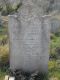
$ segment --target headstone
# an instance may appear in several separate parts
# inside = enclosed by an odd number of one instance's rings
[[[42,14],[39,7],[36,5],[32,3],[30,4],[32,5],[29,5],[30,1],[29,3],[30,0],[26,0],[27,2],[26,4],[25,0],[24,1],[23,5],[22,5],[18,14],[20,15],[9,15],[9,25],[8,30],[9,28],[10,45],[10,69],[12,70],[19,69],[23,70],[27,72],[32,72],[37,71],[42,72],[46,72],[48,71],[48,67],[49,53],[48,54],[49,48],[49,39],[50,41],[49,36],[50,30],[49,26],[50,28],[49,20],[49,16],[42,16]]]

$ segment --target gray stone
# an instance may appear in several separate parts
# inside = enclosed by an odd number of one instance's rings
[[[52,19],[51,20],[51,32],[54,33],[59,32],[60,30],[60,20],[54,18]]]
[[[53,9],[58,10],[60,10],[60,0],[54,0]]]
[[[10,45],[10,68],[13,70],[17,69],[21,69],[27,72],[39,71],[40,72],[46,72],[48,71],[48,67],[49,53],[48,54],[49,48],[49,42],[50,38],[49,37],[50,29],[49,16],[45,16],[41,17],[43,15],[40,11],[39,7],[38,6],[33,4],[29,5],[30,2],[28,2],[28,5],[27,3],[22,6],[18,14],[19,15],[10,15],[9,18],[9,25],[8,30],[9,28]],[[30,1],[31,0],[27,0],[29,1]],[[40,13],[42,14],[39,14]]]

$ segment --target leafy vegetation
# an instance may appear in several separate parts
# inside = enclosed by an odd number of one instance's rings
[[[8,45],[3,45],[5,46],[0,46],[0,66],[2,64],[6,64],[9,60],[8,54],[9,56],[9,49]]]
[[[50,47],[50,57],[54,58],[52,57],[58,58],[59,54],[58,49],[60,49],[60,36],[56,35],[57,34],[52,34],[51,38]]]
[[[60,80],[60,65],[58,65],[57,61],[53,60],[51,61],[49,61],[49,78],[51,78],[51,80]]]
[[[7,74],[7,70],[9,65],[9,49],[8,42],[8,38],[6,33],[7,29],[5,26],[0,26],[0,80],[4,80],[4,76]]]
[[[7,16],[7,15],[16,13],[18,10],[22,5],[22,3],[17,4],[14,8],[9,4],[7,2],[6,7],[6,9],[0,7],[1,13],[3,16]]]
[[[52,34],[51,37],[50,50],[50,55],[49,68],[49,74],[50,80],[60,80],[60,33],[58,32],[59,33]]]

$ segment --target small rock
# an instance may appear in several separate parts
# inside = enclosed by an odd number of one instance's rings
[[[9,80],[15,80],[15,77],[9,77]]]
[[[9,75],[6,75],[4,80],[8,80],[9,79]]]

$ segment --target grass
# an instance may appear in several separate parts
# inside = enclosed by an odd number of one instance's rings
[[[54,61],[49,61],[49,78],[52,78],[54,80],[54,78],[58,80],[60,80],[60,68],[58,68],[58,66],[57,61],[53,60]]]
[[[49,80],[60,80],[60,69],[58,69],[57,65],[56,67],[56,63],[53,59],[53,61],[49,61]],[[7,71],[1,70],[0,70],[0,80],[4,80],[4,76],[9,73],[5,72]],[[45,80],[46,80],[46,79],[45,78]]]
[[[0,68],[0,80],[4,80],[6,74],[7,76],[8,74],[8,67],[7,67],[3,69]]]
[[[4,78],[7,73],[7,72],[4,71],[0,69],[0,80],[4,80]]]
[[[50,78],[50,80],[60,80],[60,64],[58,65],[58,61],[57,61],[58,59],[60,60],[57,56],[57,59],[54,59],[49,61],[49,78]],[[58,56],[58,53],[60,53],[60,52],[57,52],[58,48],[60,49],[60,33],[57,33],[52,35],[51,43],[50,43],[50,56],[52,53],[54,55],[56,54]],[[59,62],[60,63],[60,62]]]
[[[6,62],[8,58],[8,55],[9,49],[7,44],[3,46],[1,44],[0,47],[0,57],[2,57],[0,60],[1,61],[3,61],[4,65],[5,63]],[[0,26],[0,41],[7,38],[7,35],[2,32],[6,32],[6,29],[5,28],[1,28]],[[1,69],[1,65],[0,67],[0,80],[4,80],[5,75],[8,74],[5,69]],[[2,59],[3,60],[1,60],[1,59]]]

